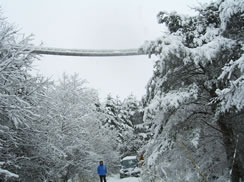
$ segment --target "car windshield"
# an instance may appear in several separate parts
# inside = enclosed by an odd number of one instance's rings
[[[137,160],[135,159],[131,159],[129,160],[125,160],[121,161],[121,166],[124,168],[133,168],[137,166]]]

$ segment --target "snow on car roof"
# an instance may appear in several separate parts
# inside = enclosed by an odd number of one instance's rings
[[[127,156],[122,159],[123,160],[132,160],[138,158],[135,156]]]

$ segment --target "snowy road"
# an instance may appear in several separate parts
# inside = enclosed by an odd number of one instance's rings
[[[108,178],[107,182],[141,182],[140,178],[130,177],[121,179],[120,180],[119,175],[114,175],[116,176],[108,177]]]

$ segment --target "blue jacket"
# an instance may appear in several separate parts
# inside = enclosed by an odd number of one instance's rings
[[[97,172],[99,175],[100,176],[105,176],[107,173],[107,169],[105,165],[99,165],[97,168]]]

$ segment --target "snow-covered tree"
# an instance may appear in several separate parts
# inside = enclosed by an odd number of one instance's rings
[[[60,155],[60,159],[56,163],[51,169],[53,174],[56,179],[61,179],[67,181],[78,176],[85,178],[88,180],[93,180],[96,175],[95,170],[99,160],[104,160],[110,169],[110,172],[115,172],[112,170],[118,159],[118,155],[114,149],[116,145],[113,141],[112,135],[110,131],[103,128],[100,120],[100,116],[96,108],[96,104],[99,103],[97,94],[95,90],[85,87],[85,81],[80,79],[77,74],[70,76],[64,75],[60,81],[49,88],[48,95],[50,106],[48,113],[51,117],[49,121],[46,121],[48,128],[49,141],[53,146],[53,150],[52,152]]]
[[[32,67],[32,62],[38,58],[25,48],[31,46],[29,37],[23,39],[23,36],[19,35],[15,28],[7,23],[2,16],[0,19],[0,181],[39,181],[47,172],[46,165],[47,163],[45,158],[41,155],[36,155],[38,150],[43,146],[43,140],[45,136],[44,132],[39,131],[37,127],[41,121],[39,110],[40,109],[39,104],[45,97],[45,88],[46,82],[43,78],[31,76],[29,73]]]
[[[144,99],[145,111],[144,120],[155,134],[152,140],[147,147],[148,168],[155,172],[155,175],[170,181],[176,181],[182,179],[191,181],[197,178],[201,178],[206,181],[223,181],[229,170],[231,171],[231,181],[238,181],[244,179],[243,151],[240,146],[244,143],[243,127],[243,97],[244,93],[243,84],[243,23],[244,3],[240,0],[222,0],[195,8],[199,15],[190,17],[172,13],[160,12],[158,15],[158,22],[164,24],[168,27],[168,33],[164,35],[155,41],[146,42],[142,49],[150,55],[155,54],[158,60],[155,63],[153,76],[149,82],[147,88],[147,94]],[[171,171],[171,169],[175,169],[172,157],[180,157],[183,165],[185,160],[191,160],[193,164]],[[205,158],[208,157],[209,161],[208,166],[199,158]],[[195,149],[191,147],[191,141],[196,141]],[[224,143],[225,149],[225,153],[220,153],[223,148],[222,143]],[[211,136],[215,136],[215,140],[208,140]],[[211,155],[206,156],[205,152],[211,152]],[[212,151],[209,147],[217,147]],[[192,169],[196,167],[194,175]],[[190,152],[194,157],[188,156]],[[190,175],[180,176],[186,173]],[[184,154],[186,159],[181,158]],[[164,156],[168,156],[166,161]],[[221,168],[226,170],[221,172]],[[180,160],[175,161],[179,164]]]
[[[123,112],[122,105],[122,101],[117,97],[118,98],[114,98],[110,95],[108,95],[104,103],[101,107],[101,112],[105,114],[106,116],[104,121],[103,122],[104,127],[108,128],[111,130],[116,132],[117,134],[117,139],[118,143],[123,143],[124,139],[124,134],[130,132],[128,133],[133,133],[133,125],[129,119],[127,117],[127,113]]]
[[[15,28],[10,25],[2,18],[0,18],[0,181],[57,181],[61,180],[66,181],[70,179],[88,178],[93,181],[96,172],[95,170],[99,160],[104,160],[108,167],[110,173],[115,172],[119,156],[115,148],[117,146],[113,138],[114,134],[104,128],[101,123],[102,118],[95,105],[99,102],[96,91],[84,86],[84,81],[79,79],[77,75],[69,77],[64,75],[63,79],[57,84],[52,83],[39,76],[34,76],[30,74],[32,67],[32,62],[39,58],[28,49],[32,46],[29,38],[23,39],[15,30]]]
[[[143,128],[142,120],[143,112],[142,106],[135,96],[131,94],[126,98],[122,102],[118,97],[114,98],[110,95],[108,95],[104,103],[99,106],[99,111],[104,115],[103,122],[103,127],[107,128],[113,132],[114,132],[117,139],[118,147],[121,157],[128,155],[136,155],[139,151],[139,150],[145,142],[147,136],[146,132]]]

